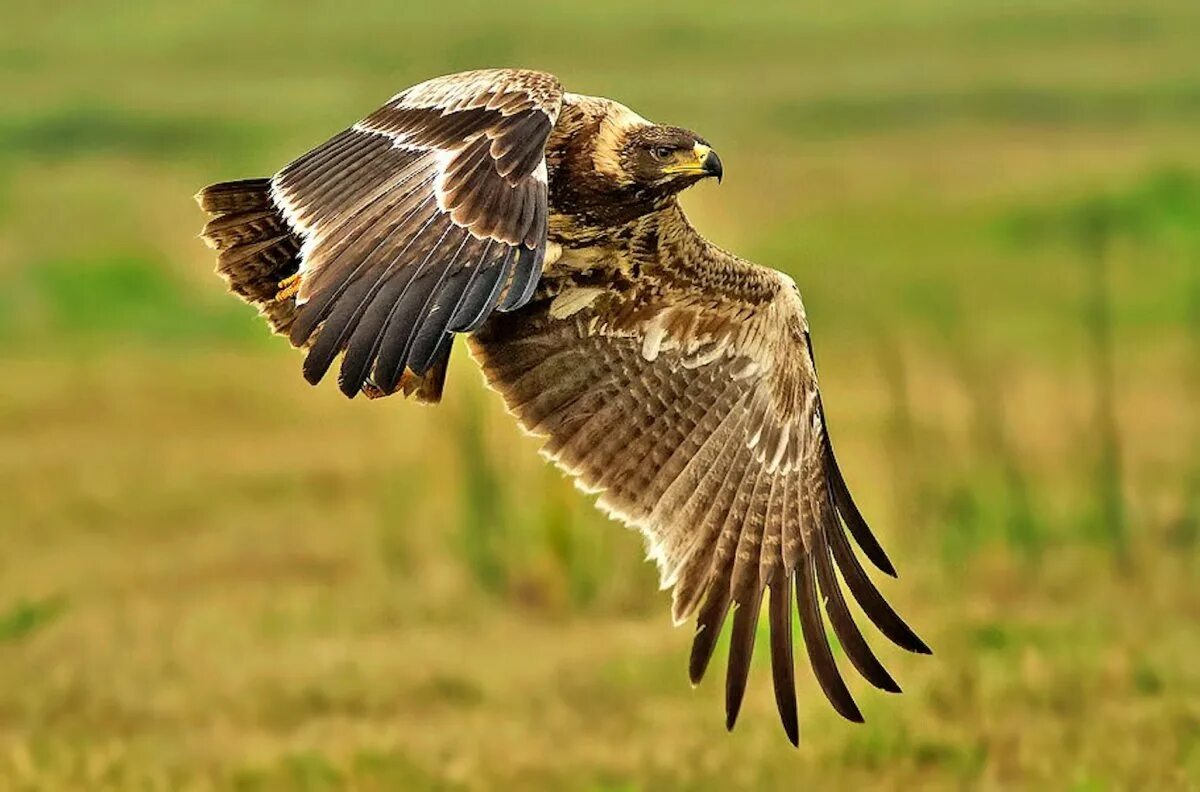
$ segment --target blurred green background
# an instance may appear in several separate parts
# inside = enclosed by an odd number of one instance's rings
[[[493,3],[41,2],[2,0],[0,33],[0,789],[564,789],[1027,788],[1084,790],[1200,787],[1200,10],[1195,1],[729,3],[705,2]],[[211,181],[268,174],[405,86],[440,73],[498,64],[550,69],[572,90],[615,97],[650,118],[699,130],[722,154],[728,178],[684,197],[693,219],[715,242],[795,276],[809,308],[834,439],[851,485],[902,573],[882,588],[937,652],[926,660],[875,642],[907,692],[892,698],[852,681],[869,723],[841,723],[801,671],[802,747],[792,751],[778,728],[762,651],[736,732],[724,733],[719,675],[693,692],[685,680],[690,628],[674,629],[638,536],[606,521],[533,451],[465,356],[454,360],[443,406],[341,399],[335,388],[304,385],[297,356],[215,279],[191,195]]]

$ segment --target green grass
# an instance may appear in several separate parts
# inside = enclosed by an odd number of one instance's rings
[[[1200,787],[1200,587],[1200,151],[1195,142],[1200,109],[1200,15],[1189,1],[765,4],[691,2],[416,6],[372,0],[345,7],[267,2],[104,3],[11,5],[0,37],[0,597],[0,789],[569,789],[588,790],[870,788],[1188,789]],[[651,118],[699,129],[723,155],[728,178],[685,196],[688,212],[713,240],[795,276],[810,314],[832,430],[851,485],[903,576],[879,585],[937,652],[919,659],[874,642],[906,693],[888,697],[850,681],[869,723],[841,723],[801,671],[802,748],[791,750],[776,725],[766,656],[758,656],[738,730],[724,733],[719,677],[691,691],[685,676],[689,629],[675,630],[638,536],[607,521],[522,438],[463,353],[454,359],[443,406],[353,400],[302,383],[298,358],[215,279],[191,195],[209,181],[268,173],[408,84],[439,73],[494,64],[553,69],[575,90],[614,96]],[[1111,382],[1112,410],[1097,408],[1102,381]],[[1097,266],[1096,219],[1103,224],[1103,267]]]
[[[6,333],[13,342],[32,337],[43,343],[59,343],[75,347],[110,347],[114,342],[131,341],[141,346],[215,345],[262,341],[262,335],[252,318],[254,311],[227,301],[218,302],[191,294],[184,285],[173,280],[161,263],[142,260],[135,256],[115,256],[98,260],[54,260],[35,263],[5,283],[5,303],[13,307],[5,314],[11,318],[7,327],[0,325],[0,333]]]
[[[65,610],[66,603],[60,597],[36,601],[20,601],[0,612],[0,643],[15,643],[26,639],[41,629],[53,623]]]

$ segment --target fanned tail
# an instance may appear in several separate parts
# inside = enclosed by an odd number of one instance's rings
[[[286,335],[294,319],[296,308],[295,296],[289,293],[290,280],[299,270],[302,239],[292,231],[281,212],[271,199],[271,179],[262,178],[219,183],[205,188],[195,197],[201,208],[213,215],[200,235],[206,244],[218,251],[217,273],[227,281],[232,291],[257,308],[266,318],[275,332]]]
[[[288,336],[297,312],[297,275],[300,269],[303,238],[293,230],[282,211],[273,201],[269,177],[212,184],[200,191],[195,198],[201,208],[212,215],[201,235],[206,244],[218,252],[217,273],[227,281],[231,291],[258,308],[276,333]],[[393,390],[383,390],[368,378],[361,390],[370,398],[379,398],[401,391],[421,402],[434,403],[440,401],[453,338],[448,333],[430,355],[429,367],[420,376],[407,371]]]

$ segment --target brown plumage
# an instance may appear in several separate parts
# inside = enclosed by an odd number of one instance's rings
[[[544,453],[598,497],[600,508],[644,533],[665,587],[672,587],[674,621],[697,620],[688,675],[701,681],[729,613],[733,619],[726,685],[726,723],[732,729],[743,699],[762,603],[767,600],[774,693],[785,732],[794,744],[800,739],[794,684],[792,596],[811,666],[828,700],[844,718],[862,720],[836,664],[825,630],[825,617],[853,666],[874,686],[897,693],[900,689],[869,648],[850,612],[838,575],[870,620],[892,641],[914,653],[930,651],[889,606],[858,561],[846,531],[879,570],[895,572],[851,498],[828,437],[804,307],[792,279],[724,252],[698,234],[675,201],[679,191],[722,170],[720,161],[702,138],[682,128],[654,125],[611,100],[564,93],[555,77],[534,71],[490,70],[447,76],[415,86],[270,178],[213,185],[197,197],[213,217],[203,231],[232,290],[261,309],[274,329],[307,351],[303,373],[315,384],[340,355],[339,385],[349,395],[384,396],[399,390],[434,403],[440,398],[453,337],[464,333],[489,382],[526,430],[545,439]]]

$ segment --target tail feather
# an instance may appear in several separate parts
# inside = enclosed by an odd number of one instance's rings
[[[205,188],[195,197],[201,208],[212,215],[200,237],[219,254],[216,270],[227,282],[231,291],[258,308],[276,333],[288,335],[297,314],[295,279],[300,267],[303,239],[293,231],[271,195],[271,179],[262,178],[218,183]],[[401,390],[421,402],[440,402],[452,340],[449,335],[433,355],[429,369],[420,376],[408,370],[394,388],[384,390],[368,380],[361,389],[369,398],[378,398]],[[312,336],[308,345],[319,337],[319,333]]]
[[[204,189],[196,197],[200,207],[213,215],[201,234],[206,244],[218,251],[217,271],[228,283],[232,291],[259,309],[277,333],[286,334],[294,318],[296,310],[295,298],[286,291],[286,281],[298,272],[302,239],[292,231],[271,197],[269,179],[250,179],[214,184]]]
[[[239,211],[214,217],[204,226],[203,237],[208,243],[220,249],[283,234],[290,232],[279,213],[272,208],[257,210]]]
[[[270,204],[270,178],[258,178],[219,183],[208,186],[197,194],[196,200],[204,211],[216,214],[223,213],[240,212],[263,208]]]

